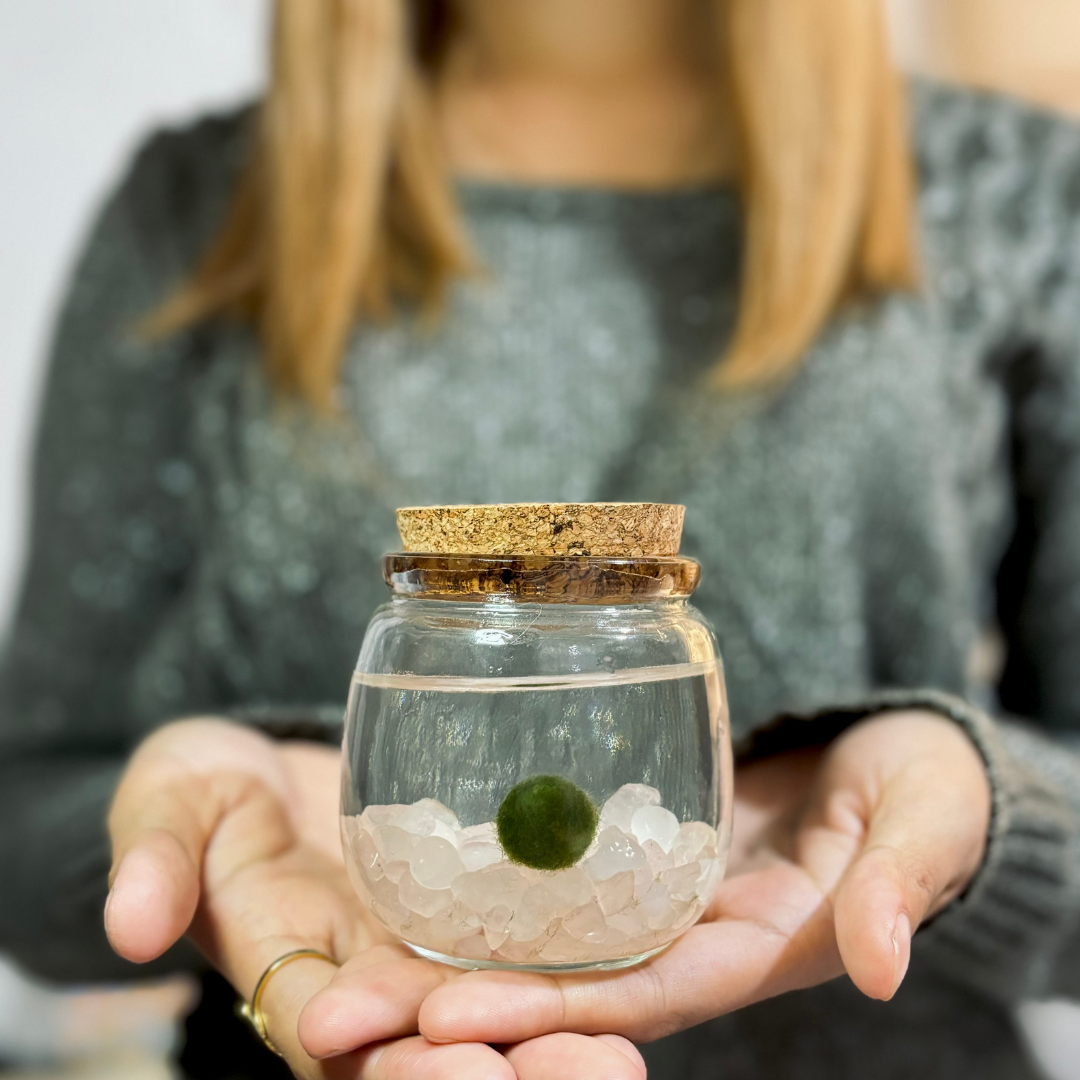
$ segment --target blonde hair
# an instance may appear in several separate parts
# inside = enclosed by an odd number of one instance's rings
[[[225,223],[190,279],[150,320],[157,331],[171,330],[214,314],[235,313],[256,323],[272,383],[323,408],[331,401],[347,336],[357,314],[386,319],[400,297],[435,310],[450,281],[473,266],[433,118],[428,78],[453,27],[446,0],[276,0],[271,83],[260,111],[258,137]],[[884,16],[878,0],[718,0],[724,11],[722,35],[740,141],[746,237],[740,314],[730,350],[716,365],[712,381],[729,387],[770,381],[790,373],[844,296],[910,287],[916,281],[912,171],[902,87],[890,61]]]

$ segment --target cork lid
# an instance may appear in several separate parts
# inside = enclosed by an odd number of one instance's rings
[[[678,555],[685,510],[684,506],[652,503],[524,503],[492,505],[412,507],[397,510],[397,523],[405,551],[438,554],[470,553],[482,555],[593,556],[612,558],[670,557]]]

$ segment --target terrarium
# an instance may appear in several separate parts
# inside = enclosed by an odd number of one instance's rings
[[[731,757],[724,681],[713,632],[689,601],[701,573],[697,562],[678,556],[683,508],[649,504],[440,507],[398,511],[405,551],[386,556],[383,568],[391,599],[374,614],[363,643],[349,696],[343,760],[342,831],[346,861],[354,885],[373,914],[417,953],[456,966],[554,970],[629,967],[665,947],[700,918],[724,871],[731,819]]]

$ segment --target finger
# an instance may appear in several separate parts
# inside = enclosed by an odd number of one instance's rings
[[[556,1032],[587,1034],[617,1033],[638,1041],[648,1041],[788,990],[809,985],[842,972],[832,941],[831,910],[821,908],[818,892],[801,896],[799,878],[784,866],[745,874],[723,885],[717,895],[721,918],[695,926],[663,952],[643,964],[622,972],[551,976],[518,972],[469,972],[438,987],[423,1001],[418,1018],[420,1032],[435,1042],[455,1040],[514,1043]],[[753,917],[723,917],[722,904],[739,911],[761,909],[761,896],[779,893],[786,898],[775,924]]]
[[[148,829],[133,842],[118,864],[105,907],[105,929],[112,948],[121,956],[135,963],[144,963],[159,956],[180,938],[191,923],[199,899],[199,868],[188,848],[169,829]]]
[[[322,1064],[323,1072],[317,1073],[318,1079],[351,1080],[354,1076],[360,1080],[518,1080],[514,1068],[504,1056],[487,1045],[470,1043],[441,1046],[432,1044],[420,1036],[412,1036]],[[571,1080],[576,1074],[548,1073],[543,1080]]]
[[[601,1035],[593,1037],[567,1033],[555,1033],[520,1043],[506,1050],[506,1056],[520,1080],[551,1080],[555,1078],[587,1078],[591,1080],[646,1080],[646,1067],[642,1056],[628,1039],[612,1035]]]
[[[938,799],[929,796],[921,785],[905,785],[894,790],[872,820],[865,847],[837,887],[834,903],[837,943],[845,968],[857,987],[870,996],[888,1001],[897,991],[909,964],[912,931],[950,888],[957,864],[952,822]]]
[[[273,975],[262,996],[261,1007],[268,1037],[295,1075],[303,1080],[516,1080],[513,1068],[500,1053],[483,1044],[457,1044],[439,1047],[418,1036],[376,1044],[325,1062],[316,1060],[306,1053],[298,1035],[298,1019],[306,1004],[330,983],[337,970],[333,964],[317,958],[304,958],[287,965]]]
[[[855,984],[869,996],[885,1000],[892,998],[905,976],[909,962],[912,932],[928,914],[938,910],[957,896],[980,863],[989,814],[985,775],[975,750],[958,728],[942,720],[944,741],[885,780],[872,812],[863,849],[837,886],[834,902],[837,944],[846,969]]]
[[[621,1036],[612,1034],[603,1034],[592,1037],[597,1041],[605,1043],[615,1048],[632,1062],[643,1080],[645,1080],[647,1068],[644,1058],[633,1043]]]
[[[419,1008],[430,992],[458,974],[454,969],[419,958],[400,947],[378,947],[346,963],[325,988],[307,1003],[299,1017],[298,1034],[305,1051],[315,1059],[327,1058],[357,1049],[365,1045],[416,1033]]]
[[[305,957],[288,963],[266,979],[259,1002],[259,1008],[267,1037],[297,1075],[303,1077],[318,1077],[322,1075],[318,1065],[304,1051],[297,1034],[297,1023],[300,1013],[307,1001],[329,983],[338,968],[330,961],[316,957]],[[253,988],[243,996],[250,1002]]]
[[[437,1047],[419,1036],[373,1045],[327,1062],[316,1061],[306,1051],[299,1038],[299,1018],[306,1004],[329,984],[338,970],[331,962],[318,958],[304,958],[292,962],[272,975],[263,992],[260,1005],[268,1037],[295,1075],[303,1080],[471,1080],[514,1080],[513,1070],[500,1055],[489,1047],[466,1044]]]
[[[273,975],[264,992],[261,1003],[268,1036],[296,1076],[306,1080],[516,1080],[514,1069],[502,1055],[487,1045],[472,1043],[436,1045],[417,1035],[375,1044],[327,1061],[314,1060],[305,1050],[300,1040],[298,1019],[307,1003],[325,989],[338,971],[332,963],[316,958],[306,958],[292,962]],[[372,950],[377,956],[384,950]]]
[[[273,860],[272,872],[265,863],[237,873],[226,888],[208,891],[190,933],[246,1001],[251,1002],[261,981],[259,1008],[269,1037],[298,1076],[352,1080],[358,1076],[374,1075],[375,1049],[340,1057],[324,1068],[306,1053],[298,1035],[299,1018],[306,1004],[328,985],[339,969],[330,957],[348,955],[358,947],[384,959],[402,950],[402,946],[373,946],[356,915],[355,897],[345,897],[343,889],[348,884],[309,865],[312,860],[321,861],[318,853],[291,852],[282,859]],[[276,960],[302,949],[314,949],[323,956],[293,958],[266,977],[265,973]],[[207,851],[205,876],[211,877],[217,839]]]

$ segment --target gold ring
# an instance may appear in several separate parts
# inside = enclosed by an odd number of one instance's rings
[[[283,955],[269,965],[260,978],[254,991],[251,1003],[241,1002],[238,1007],[238,1012],[253,1028],[266,1047],[280,1058],[284,1056],[268,1037],[265,1017],[261,1008],[261,1000],[271,977],[284,967],[295,961],[308,958],[319,959],[331,964],[336,964],[332,958],[319,950],[309,949],[299,949]]]

